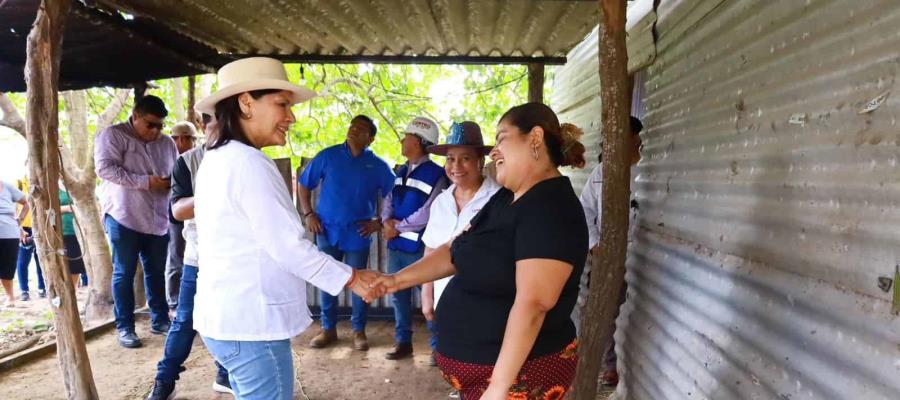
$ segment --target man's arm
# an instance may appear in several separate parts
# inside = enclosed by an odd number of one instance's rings
[[[428,222],[430,214],[430,208],[435,198],[449,186],[448,179],[445,175],[439,179],[434,186],[430,195],[426,202],[417,210],[411,215],[395,224],[394,228],[400,232],[418,231],[424,229]]]
[[[309,231],[314,234],[318,234],[323,232],[321,221],[316,213],[312,203],[311,196],[312,191],[319,185],[324,175],[325,161],[325,156],[321,151],[313,159],[303,170],[299,178],[297,187],[301,216],[301,218]]]
[[[117,141],[111,127],[107,127],[96,137],[95,148],[95,169],[97,176],[104,180],[132,189],[139,189],[150,190],[151,175],[133,173],[127,170],[123,167],[125,154],[120,141]]]
[[[191,174],[184,157],[178,157],[172,172],[172,190],[170,196],[170,202],[172,209],[172,215],[176,220],[183,221],[194,218],[193,181]]]

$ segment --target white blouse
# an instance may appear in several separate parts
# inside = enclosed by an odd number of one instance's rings
[[[286,186],[273,161],[259,150],[232,140],[227,145],[207,152],[196,176],[195,191],[195,219],[197,227],[199,262],[203,269],[198,278],[194,314],[194,327],[201,335],[219,340],[263,341],[288,339],[304,331],[312,322],[306,300],[306,282],[310,283],[333,295],[338,295],[352,275],[349,267],[318,251],[314,244],[302,238],[305,231],[288,194]]]
[[[458,212],[454,192],[457,185],[453,185],[436,197],[431,207],[429,221],[422,238],[425,245],[430,248],[435,249],[447,243],[453,238],[463,232],[471,220],[500,188],[498,184],[487,176],[481,186],[471,200]],[[436,306],[444,290],[452,277],[445,277],[434,282],[434,305]]]

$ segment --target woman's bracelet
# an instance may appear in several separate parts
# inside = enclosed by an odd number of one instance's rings
[[[350,280],[346,284],[345,288],[351,288],[356,282],[358,278],[357,270],[354,268],[352,268],[351,276]]]
[[[305,220],[305,218],[314,213],[314,211],[310,210],[310,211],[302,215],[304,216],[302,216]]]

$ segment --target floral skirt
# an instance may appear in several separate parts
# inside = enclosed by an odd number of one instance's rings
[[[571,343],[561,352],[527,360],[520,370],[515,383],[511,386],[508,399],[513,400],[551,400],[562,399],[570,388],[575,376],[578,359],[576,352],[577,340]],[[489,385],[494,366],[490,365],[466,363],[435,353],[435,357],[444,379],[460,392],[462,400],[478,400]]]

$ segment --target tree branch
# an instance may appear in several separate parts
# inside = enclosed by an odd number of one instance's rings
[[[375,110],[390,127],[399,141],[401,139],[401,135],[387,115],[381,110],[374,98],[370,93],[372,86],[367,86],[357,79],[356,78],[344,76],[344,71],[342,69],[338,68],[341,73],[342,77],[329,82],[321,92],[321,96],[332,96],[329,89],[340,83],[344,83],[355,86],[361,90],[366,91],[366,97]],[[337,96],[334,97],[339,99]]]
[[[0,121],[0,126],[5,126],[17,132],[24,138],[26,137],[26,127],[25,122],[21,115],[15,107],[10,98],[4,93],[0,91],[0,109],[3,113],[3,117]]]
[[[117,116],[120,114],[126,103],[129,97],[129,90],[120,88],[115,91],[113,100],[107,107],[99,117],[96,128],[98,132],[112,124]]]

